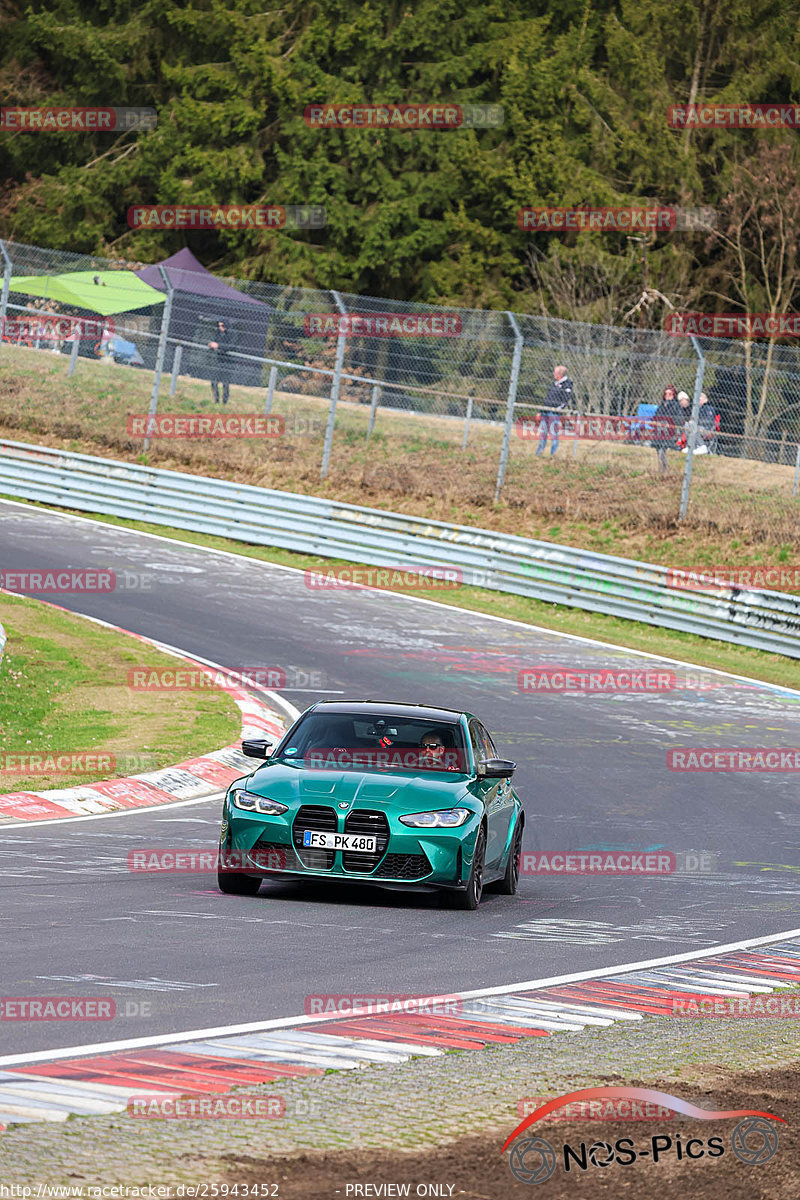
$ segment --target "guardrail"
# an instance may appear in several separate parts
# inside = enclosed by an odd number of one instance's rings
[[[250,544],[283,548],[381,567],[439,567],[459,570],[464,583],[637,621],[800,658],[800,597],[775,591],[716,586],[671,586],[669,568],[547,542],[306,496],[11,441],[0,441],[0,494],[85,512],[112,515],[190,531],[213,534]]]

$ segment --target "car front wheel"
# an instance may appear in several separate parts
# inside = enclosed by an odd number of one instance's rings
[[[518,888],[522,847],[523,826],[522,821],[518,820],[514,833],[512,844],[509,854],[503,879],[494,886],[494,890],[502,895],[515,895]]]
[[[485,859],[486,841],[485,829],[481,828],[477,836],[473,856],[473,862],[465,891],[450,892],[451,906],[456,909],[473,911],[478,908],[482,896]]]
[[[218,866],[217,875],[217,880],[220,891],[226,894],[254,896],[258,893],[262,880],[256,876],[256,878],[236,872],[222,870]]]

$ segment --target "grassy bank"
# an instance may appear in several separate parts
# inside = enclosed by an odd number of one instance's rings
[[[156,440],[145,458],[141,440],[127,433],[127,417],[146,413],[152,383],[151,374],[82,359],[72,379],[67,379],[67,358],[5,345],[0,362],[0,436],[185,471],[484,527],[689,569],[709,566],[786,565],[800,560],[800,501],[792,495],[793,467],[711,456],[696,460],[689,513],[683,524],[677,518],[685,458],[672,454],[666,478],[657,474],[655,453],[648,446],[563,441],[557,457],[535,457],[535,441],[512,436],[507,480],[500,504],[493,501],[502,427],[483,421],[472,423],[466,451],[462,451],[463,421],[380,408],[373,435],[367,440],[369,387],[350,388],[339,407],[329,476],[320,482],[319,469],[328,406],[325,377],[318,377],[319,396],[277,392],[272,412],[287,418],[285,435],[274,438]],[[264,389],[233,388],[227,409],[214,408],[207,383],[181,378],[174,398],[164,377],[160,405],[161,412],[254,414],[264,412]]]
[[[131,638],[35,600],[0,595],[0,620],[9,638],[0,668],[0,732],[4,756],[24,756],[0,771],[0,793],[74,786],[97,779],[152,770],[218,748],[235,740],[240,730],[239,711],[227,694],[215,689],[199,691],[135,691],[129,686],[128,671],[135,667],[174,671],[177,660]],[[32,774],[27,755],[54,756],[76,754],[88,756],[69,763],[69,771],[49,769],[48,761]]]

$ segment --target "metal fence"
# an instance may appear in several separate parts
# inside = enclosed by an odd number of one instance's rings
[[[255,545],[277,547],[403,571],[417,567],[421,578],[444,579],[634,620],[800,658],[800,596],[738,585],[711,583],[662,566],[492,531],[311,497],[14,442],[0,441],[0,493],[91,513],[100,513],[225,537]],[[309,586],[315,586],[315,572],[309,572]]]
[[[261,413],[307,424],[302,458],[317,461],[319,478],[343,472],[368,484],[394,470],[415,487],[414,472],[439,481],[441,493],[504,497],[513,503],[533,494],[543,511],[581,513],[581,496],[589,490],[595,510],[613,517],[636,511],[643,478],[651,477],[664,515],[673,518],[719,511],[718,498],[737,492],[751,504],[747,462],[769,464],[775,471],[752,503],[754,528],[780,538],[800,480],[800,354],[792,347],[674,336],[660,331],[585,324],[520,313],[438,308],[346,294],[215,277],[183,251],[158,267],[1,242],[4,271],[0,303],[5,357],[19,364],[35,349],[69,356],[68,372],[86,380],[86,399],[96,385],[98,363],[153,375],[150,387],[128,383],[114,413],[106,404],[76,405],[68,427],[117,447],[137,442],[144,451],[164,435],[156,418],[161,412]],[[693,402],[669,447],[662,481],[647,420],[668,382],[687,392]],[[541,437],[545,395],[556,364],[563,364],[574,383],[574,401],[562,420],[557,456]],[[110,314],[115,327],[86,340],[48,336],[48,316]],[[697,407],[703,386],[721,419],[712,437],[698,428]],[[70,303],[69,276],[76,271],[97,279],[96,290]],[[47,431],[46,414],[29,410],[25,429]],[[130,432],[131,398],[151,420]],[[66,423],[66,397],[51,420],[54,433]],[[31,317],[22,337],[14,318]],[[558,471],[545,476],[545,460],[555,459]],[[609,417],[602,427],[586,418]],[[757,524],[769,512],[768,531]],[[154,289],[142,297],[142,282]]]

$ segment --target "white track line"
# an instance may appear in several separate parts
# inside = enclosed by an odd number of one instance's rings
[[[29,821],[21,819],[15,824],[0,824],[0,841],[7,832],[19,832],[39,826],[55,826],[61,824],[140,815],[152,815],[159,811],[171,811],[180,807],[220,800],[227,792],[220,791],[203,797],[182,801],[165,801],[159,804],[107,813]]]
[[[27,1063],[51,1061],[145,1047],[176,1045],[187,1042],[299,1027],[331,1021],[361,1019],[373,1015],[366,1009],[344,1014],[305,1015],[210,1028],[206,1028],[140,1038],[89,1044],[65,1048],[0,1057],[0,1068]],[[418,997],[420,1003],[434,1004],[457,999],[468,1000],[488,996],[503,995],[607,977],[725,954],[753,947],[800,938],[800,928],[789,931],[717,946],[701,951],[692,951],[655,959],[534,980],[436,996]]]

